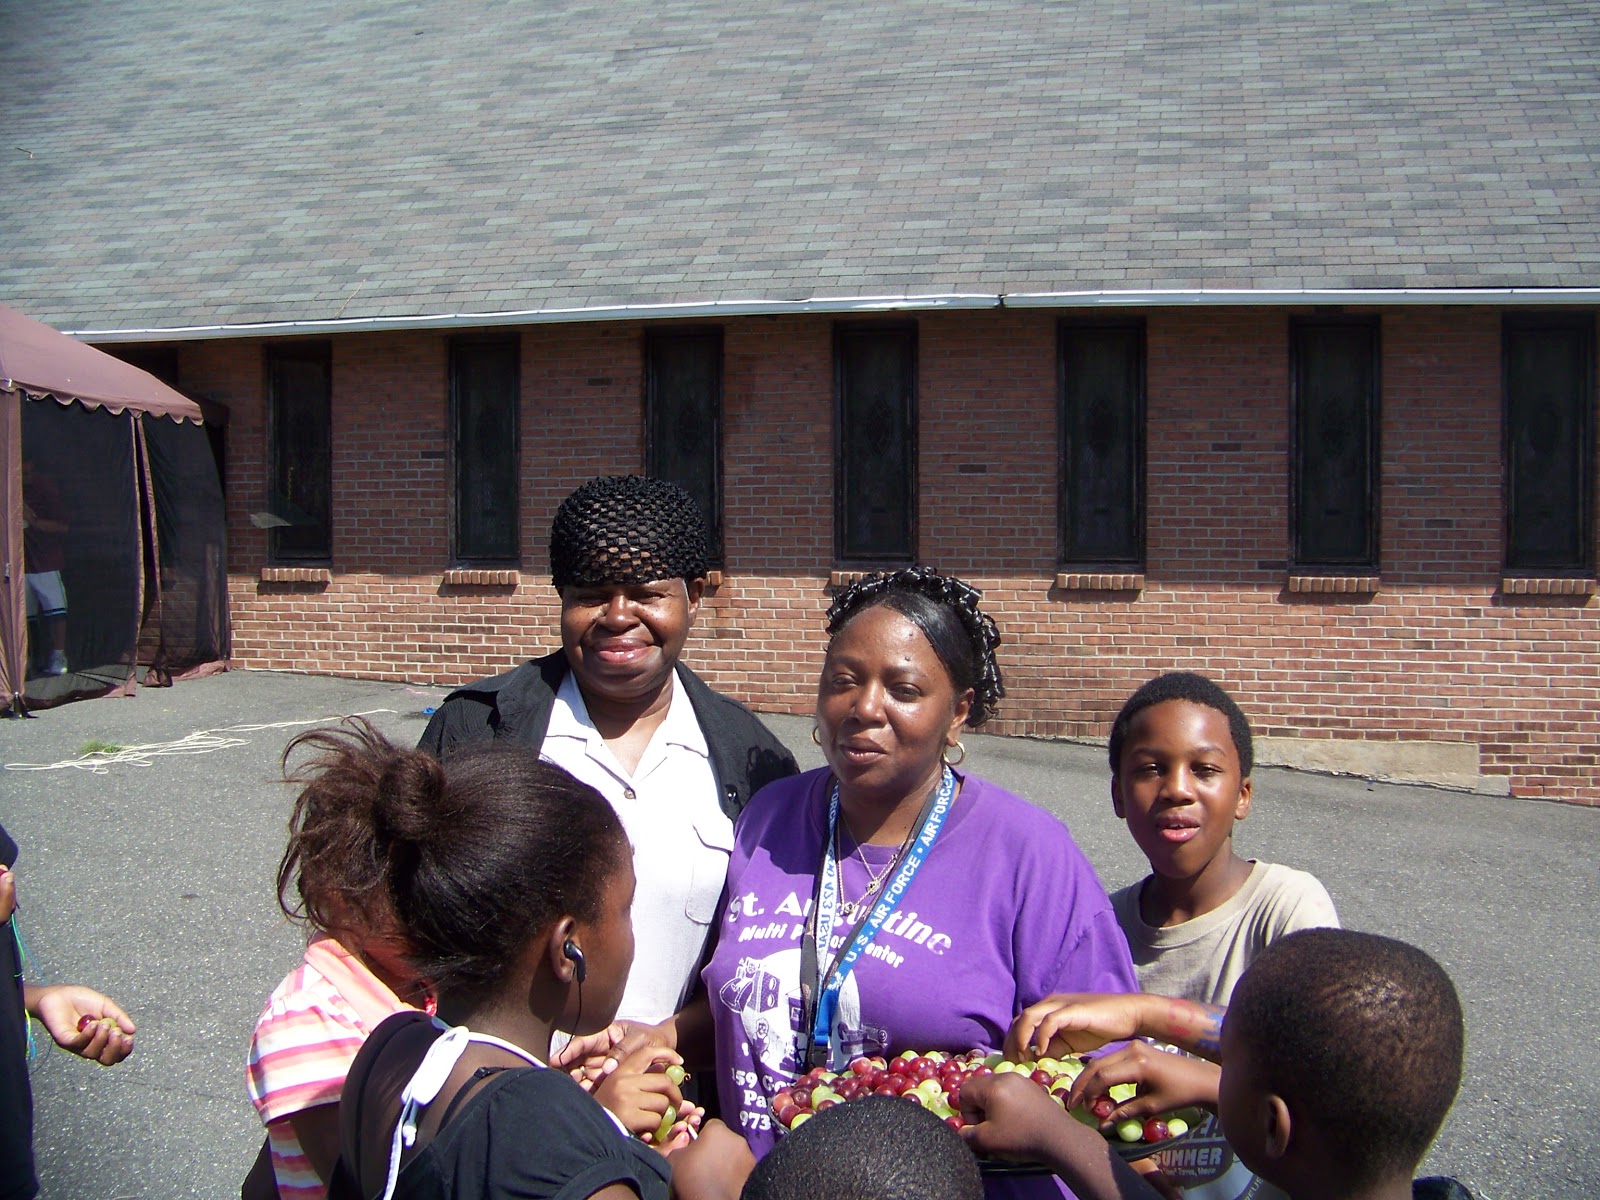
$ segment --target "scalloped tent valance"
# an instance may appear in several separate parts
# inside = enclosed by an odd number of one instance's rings
[[[219,475],[200,405],[144,371],[0,305],[0,711],[12,716],[87,696],[132,693],[140,682],[160,684],[226,667],[229,643],[224,506]]]
[[[23,393],[32,398],[52,397],[63,403],[76,403],[120,413],[129,409],[198,423],[203,419],[198,404],[143,370],[74,339],[9,307],[0,306],[0,390]]]

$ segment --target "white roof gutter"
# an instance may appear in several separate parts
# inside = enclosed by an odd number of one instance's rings
[[[1470,288],[1448,289],[1401,288],[1397,289],[1229,289],[1012,293],[1001,296],[1003,307],[1030,308],[1040,307],[1299,306],[1489,305],[1494,306],[1531,305],[1600,305],[1600,288]]]
[[[492,313],[469,313],[316,320],[142,329],[68,331],[72,336],[95,343],[196,340],[250,337],[316,336],[336,333],[440,330],[580,322],[633,321],[661,319],[723,319],[728,317],[804,313],[864,313],[1000,308],[1000,298],[992,294],[937,294],[921,296],[814,298],[802,300],[740,300],[539,309]]]
[[[64,331],[92,343],[207,340],[260,337],[307,337],[343,333],[444,330],[581,322],[705,319],[806,313],[845,314],[1023,308],[1152,308],[1167,307],[1472,305],[1505,306],[1600,306],[1600,288],[1477,288],[1443,289],[1406,288],[1398,289],[1221,289],[975,293],[850,297],[815,297],[802,300],[760,299],[538,309],[488,313],[460,313],[126,329],[87,329]]]

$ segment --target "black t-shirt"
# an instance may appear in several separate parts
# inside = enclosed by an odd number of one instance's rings
[[[399,1200],[445,1200],[452,1197],[525,1198],[581,1200],[614,1183],[627,1185],[644,1200],[668,1200],[670,1169],[663,1156],[623,1134],[600,1105],[562,1071],[534,1067],[496,1071],[451,1113],[432,1140],[401,1168],[394,1195]],[[345,1169],[358,1172],[364,1157],[370,1171],[356,1191],[366,1197],[381,1195],[384,1179],[370,1168],[376,1157],[386,1160],[398,1108],[395,1099],[439,1032],[424,1014],[407,1011],[387,1018],[373,1033],[352,1064],[341,1099],[341,1156]]]
[[[18,944],[11,922],[0,923],[0,969],[5,975],[0,981],[0,1200],[31,1200],[38,1192],[32,1147],[32,1101],[27,1059],[27,1017],[23,1002],[23,985]],[[15,864],[19,847],[0,826],[0,862],[9,867]]]

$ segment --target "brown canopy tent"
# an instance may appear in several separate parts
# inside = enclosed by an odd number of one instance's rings
[[[0,305],[0,708],[10,715],[84,696],[132,692],[141,665],[147,682],[167,683],[176,677],[223,669],[230,649],[221,488],[199,405],[146,372]]]

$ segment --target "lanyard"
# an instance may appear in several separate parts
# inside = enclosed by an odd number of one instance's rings
[[[945,766],[939,783],[922,805],[917,836],[903,846],[892,866],[893,881],[850,931],[840,955],[825,974],[820,968],[819,942],[830,943],[838,906],[839,865],[836,855],[836,833],[839,816],[839,786],[835,780],[830,797],[826,835],[813,906],[803,937],[800,976],[802,1002],[801,1057],[807,1068],[827,1062],[841,989],[858,961],[892,913],[931,850],[951,806],[955,790],[955,774]]]

